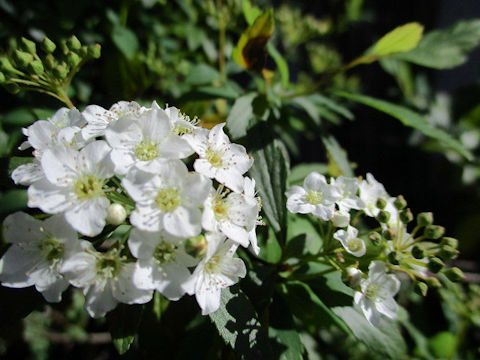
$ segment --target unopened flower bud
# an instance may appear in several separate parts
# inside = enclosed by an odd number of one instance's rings
[[[355,289],[356,288],[360,286],[360,282],[362,277],[362,273],[359,269],[352,267],[348,267],[342,276],[342,281],[348,286]]]
[[[73,52],[69,52],[67,56],[67,60],[66,61],[68,65],[72,68],[77,66],[80,62],[80,58],[77,54]]]
[[[192,237],[188,239],[187,240],[185,244],[185,249],[186,253],[193,257],[199,258],[203,257],[206,253],[207,249],[207,243],[204,235],[197,235],[199,236]]]
[[[447,245],[455,249],[459,248],[458,247],[458,241],[456,238],[448,237],[443,237],[440,242],[440,245]]]
[[[53,55],[49,54],[44,58],[43,62],[45,67],[46,68],[50,70],[54,69],[56,65],[56,61]]]
[[[27,52],[33,55],[34,54],[36,54],[36,44],[32,41],[23,37],[21,39],[23,49]]]
[[[381,223],[387,223],[389,220],[391,216],[392,215],[388,212],[383,210],[381,210],[377,216],[376,219]]]
[[[5,73],[0,72],[0,84],[4,84],[6,82],[6,78],[4,74]]]
[[[396,237],[396,232],[392,229],[388,229],[384,231],[383,230],[382,236],[387,240],[394,240]]]
[[[397,195],[399,196],[395,199],[393,205],[394,203],[395,208],[399,209],[397,210],[401,210],[403,209],[407,206],[407,202],[406,201],[402,195]]]
[[[382,240],[382,236],[377,232],[374,231],[369,233],[368,238],[374,246],[378,246],[381,242]]]
[[[418,245],[414,245],[411,251],[413,257],[417,259],[422,259],[426,256],[425,251],[421,246]]]
[[[350,214],[347,212],[336,211],[333,216],[332,221],[333,225],[336,227],[346,227],[349,225],[350,219]]]
[[[17,70],[16,70],[7,57],[1,57],[0,60],[0,70],[4,71],[2,72],[16,73],[19,71]]]
[[[389,262],[394,265],[399,265],[399,262],[400,260],[398,255],[397,252],[393,251],[389,253],[387,257]]]
[[[408,208],[403,210],[402,210],[399,215],[401,221],[405,224],[407,224],[413,221],[413,215],[410,209]]]
[[[84,44],[78,52],[79,56],[82,58],[84,58],[88,57],[88,46],[85,45]]]
[[[437,254],[437,256],[441,258],[444,261],[448,261],[454,259],[458,254],[458,250],[448,245],[445,245],[441,246],[440,250]]]
[[[378,208],[383,210],[386,206],[387,204],[386,200],[382,198],[378,198],[377,203],[376,201],[376,205]]]
[[[95,44],[93,45],[88,45],[88,57],[93,59],[97,59],[100,58],[101,54],[101,48],[100,44]]]
[[[433,213],[431,212],[422,212],[417,215],[417,225],[421,227],[431,225],[433,222]]]
[[[40,75],[44,72],[44,68],[42,62],[38,60],[34,60],[28,64],[27,68],[29,72],[36,75]]]
[[[444,235],[445,231],[444,227],[437,225],[429,225],[425,227],[423,235],[428,239],[438,239]]]
[[[20,91],[20,87],[17,84],[13,83],[6,83],[3,85],[7,92],[8,92],[15,95],[16,94]]]
[[[428,263],[427,266],[428,270],[432,272],[433,273],[438,273],[444,266],[445,265],[442,260],[436,257],[431,257],[433,258],[430,258]]]
[[[428,291],[428,286],[427,284],[423,282],[417,281],[414,285],[414,290],[418,295],[422,296],[426,296]]]
[[[116,203],[113,203],[108,206],[107,211],[107,216],[106,218],[107,222],[113,225],[118,225],[122,224],[125,220],[127,216],[127,213],[125,207],[120,204]]]
[[[73,51],[77,51],[80,50],[81,46],[82,46],[81,43],[75,35],[73,35],[67,40],[66,44],[69,49]]]
[[[54,42],[52,41],[47,37],[46,37],[42,40],[42,44],[41,45],[43,50],[48,54],[50,54],[54,52],[56,48],[56,46]]]
[[[65,63],[60,65],[57,65],[53,70],[54,74],[61,79],[63,79],[67,77],[69,71]]]
[[[16,50],[14,54],[15,54],[15,59],[18,64],[19,65],[23,67],[27,67],[28,64],[32,61],[33,61],[33,56],[29,53],[20,50]]]
[[[430,277],[425,280],[427,285],[432,288],[440,288],[442,286],[439,280],[435,277]]]
[[[462,271],[457,267],[453,267],[448,269],[443,272],[447,277],[450,281],[454,282],[458,282],[464,280],[465,277]]]

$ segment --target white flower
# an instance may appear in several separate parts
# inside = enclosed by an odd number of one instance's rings
[[[194,163],[194,167],[196,171],[208,177],[216,180],[220,183],[237,192],[242,192],[244,185],[243,174],[253,165],[253,159],[248,156],[244,147],[237,144],[232,144],[226,135],[223,130],[225,123],[214,126],[210,131],[200,131],[184,135],[184,137],[199,156],[199,157]]]
[[[332,218],[332,222],[335,227],[346,227],[349,225],[350,221],[350,216],[349,212],[344,211],[340,210],[335,210],[335,211]]]
[[[357,257],[361,257],[366,253],[366,249],[365,242],[361,239],[357,237],[359,231],[355,227],[348,225],[347,231],[343,230],[339,230],[334,233],[333,237],[339,241],[340,241],[345,250],[349,253]]]
[[[173,237],[164,231],[158,232],[144,232],[133,228],[128,241],[129,248],[133,256],[138,259],[133,276],[133,282],[138,288],[148,290],[157,290],[170,300],[178,300],[186,291],[181,287],[189,278],[191,274],[188,268],[196,265],[198,261],[186,253],[184,249],[184,241],[178,238]]]
[[[86,298],[85,307],[90,316],[95,318],[102,317],[109,311],[115,308],[118,302],[130,304],[142,304],[151,300],[152,296],[152,291],[138,289],[132,281],[133,274],[135,267],[135,263],[127,263],[124,257],[121,257],[116,248],[106,253],[96,252],[91,243],[83,240],[81,244],[83,251],[78,252],[64,261],[61,271],[69,280],[72,285],[83,289],[83,293]]]
[[[385,263],[381,261],[373,261],[369,267],[369,275],[367,279],[362,279],[360,284],[362,292],[356,292],[354,298],[354,302],[356,306],[360,307],[370,324],[374,326],[378,325],[380,318],[380,313],[392,319],[396,318],[398,309],[398,305],[393,298],[400,288],[400,281],[392,274],[387,274],[386,271]]]
[[[149,110],[144,112],[137,118],[129,116],[123,117],[107,128],[105,132],[106,138],[112,149],[111,158],[115,165],[115,172],[121,174],[126,174],[133,165],[142,170],[157,173],[159,170],[158,166],[167,159],[181,159],[187,157],[194,152],[188,143],[177,135],[173,133],[169,118],[165,111],[157,106]]]
[[[366,180],[361,181],[359,185],[360,195],[361,200],[364,202],[365,206],[364,210],[366,215],[373,217],[377,216],[380,210],[377,207],[377,199],[389,196],[385,190],[384,186],[375,179],[371,173],[367,173]]]
[[[310,213],[326,221],[330,220],[333,216],[335,205],[335,201],[339,199],[341,195],[336,187],[328,184],[324,176],[316,172],[313,172],[305,178],[303,187],[299,186],[293,186],[286,192],[287,198],[287,209],[293,213],[300,213],[305,214]]]
[[[12,244],[0,260],[0,280],[4,286],[17,288],[21,288],[35,285],[37,291],[41,292],[45,299],[50,302],[59,302],[63,291],[68,287],[68,281],[60,274],[59,270],[65,258],[79,251],[80,245],[77,234],[65,221],[62,216],[53,216],[43,221],[37,220],[22,212],[18,212],[8,216],[4,222],[5,231],[4,236],[6,241]]]
[[[215,312],[220,306],[221,289],[228,287],[238,282],[238,278],[246,276],[246,270],[245,265],[241,259],[235,258],[233,256],[238,246],[225,238],[222,234],[216,233],[207,233],[206,236],[208,245],[206,257],[197,265],[194,272],[184,286],[187,293],[191,295],[195,294],[196,299],[202,310],[202,314],[205,315]]]
[[[96,141],[89,144],[79,152],[74,150],[61,147],[47,150],[42,158],[41,164],[46,177],[34,183],[28,188],[28,207],[38,207],[46,213],[55,214],[65,212],[65,218],[72,227],[83,235],[94,236],[100,233],[105,225],[106,212],[109,202],[105,195],[103,188],[105,181],[113,175],[113,167],[109,159],[110,147],[103,141]]]
[[[202,218],[202,225],[207,231],[216,232],[220,231],[233,241],[245,247],[248,247],[251,239],[256,243],[256,239],[249,233],[255,228],[258,215],[258,201],[252,196],[247,196],[243,194],[228,191],[222,192],[223,186],[216,191],[212,189],[209,196],[205,202]],[[248,180],[247,187],[248,192],[252,184]]]
[[[107,110],[97,105],[88,105],[82,114],[88,123],[82,131],[82,135],[85,139],[89,139],[105,135],[105,129],[120,118],[127,116],[137,118],[147,109],[134,102],[120,101],[120,102],[113,104],[109,110]]]
[[[197,173],[189,173],[185,164],[178,159],[158,164],[158,171],[156,175],[139,170],[133,170],[123,179],[122,184],[132,198],[137,204],[129,219],[133,225],[144,231],[159,231],[163,229],[172,235],[182,238],[186,238],[198,235],[201,230],[201,212],[199,208],[207,197],[212,186],[209,179]]]
[[[336,203],[341,211],[347,212],[351,209],[363,209],[365,206],[364,202],[357,196],[357,194],[359,187],[359,182],[357,178],[350,178],[341,176],[336,179],[332,178],[330,184],[336,187],[341,196],[336,202]]]
[[[186,134],[190,134],[196,132],[201,132],[205,130],[197,126],[198,121],[195,117],[192,121],[187,115],[181,113],[179,109],[175,107],[166,107],[164,111],[167,115],[169,119],[172,133],[181,136]]]

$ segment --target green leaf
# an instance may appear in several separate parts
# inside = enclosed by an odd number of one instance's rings
[[[275,62],[280,73],[281,79],[281,81],[283,88],[287,88],[289,84],[289,76],[290,78],[288,64],[284,57],[278,51],[272,43],[268,43],[267,46],[267,50],[270,56],[272,56],[272,57]]]
[[[321,174],[326,174],[328,169],[327,164],[321,163],[304,163],[295,166],[291,169],[288,180],[289,185],[293,185],[302,184],[304,180],[309,174],[313,172],[317,172]]]
[[[389,319],[382,317],[377,327],[372,326],[361,313],[352,307],[334,307],[332,310],[347,324],[357,339],[363,342],[373,351],[389,357],[393,359],[399,359],[404,358],[407,348],[398,326],[397,323]]]
[[[252,103],[257,94],[255,93],[250,93],[238,98],[235,102],[228,116],[226,121],[229,132],[233,140],[237,139],[246,135],[250,119],[253,117],[253,108]]]
[[[317,126],[320,125],[321,121],[319,113],[316,106],[315,105],[311,100],[309,96],[300,96],[292,99],[292,102],[297,105],[301,107],[313,121]]]
[[[349,109],[339,104],[332,99],[319,94],[311,94],[310,97],[311,101],[319,107],[322,107],[332,111],[340,115],[349,120],[353,120],[354,116]]]
[[[262,13],[261,9],[256,6],[252,5],[250,1],[248,0],[242,0],[242,8],[244,16],[248,24],[248,25],[252,25],[255,21]]]
[[[349,177],[353,177],[354,175],[347,157],[346,151],[343,149],[341,147],[333,136],[321,138],[327,151],[329,156],[329,171],[332,176],[339,176],[341,175]]]
[[[305,324],[311,324],[317,327],[327,327],[331,325],[335,325],[346,333],[351,334],[350,330],[343,320],[328,307],[324,303],[307,284],[299,281],[289,281],[283,289],[286,294],[286,299],[293,314],[301,320]]]
[[[32,124],[36,120],[37,120],[31,110],[26,108],[17,108],[11,111],[10,111],[2,116],[2,123],[5,124],[17,126],[26,126]]]
[[[182,101],[197,100],[204,100],[222,98],[226,99],[235,100],[241,95],[237,88],[233,85],[228,82],[221,86],[200,86],[196,88],[192,91],[182,96]]]
[[[407,108],[381,100],[362,95],[354,94],[343,92],[336,92],[336,94],[374,108],[387,114],[401,121],[404,125],[415,129],[421,132],[428,137],[438,140],[448,147],[456,151],[467,159],[472,160],[474,155],[467,149],[461,143],[446,132],[438,128],[433,127],[427,120],[417,113]]]
[[[281,141],[275,139],[259,150],[253,152],[254,163],[250,171],[250,175],[256,180],[256,187],[261,198],[264,212],[266,216],[268,223],[276,232],[283,234],[286,224],[286,198],[285,194],[289,168],[289,159],[287,151],[284,145]],[[256,144],[265,144],[264,139],[257,138]],[[285,241],[283,235],[278,239],[282,245]]]
[[[455,335],[449,332],[443,331],[445,332],[440,332],[436,334],[428,340],[428,344],[431,351],[436,358],[449,359],[454,355],[457,347],[457,339]]]
[[[414,63],[423,66],[439,69],[449,69],[455,67],[464,63],[467,58],[466,54],[479,45],[480,39],[480,19],[460,21],[445,29],[437,30],[427,33],[420,42],[416,48],[408,52],[396,55],[396,58]]]
[[[0,194],[0,214],[4,215],[12,212],[25,209],[27,206],[27,202],[28,198],[26,190],[16,189],[11,190],[7,191]]]
[[[216,327],[220,335],[226,343],[230,345],[240,359],[250,360],[263,359],[273,359],[272,352],[266,333],[258,320],[253,307],[246,295],[236,286],[222,289],[220,304],[220,308],[215,312],[209,315]]]
[[[304,350],[299,334],[296,330],[291,312],[285,299],[279,294],[275,294],[273,301],[269,309],[270,326],[269,329],[269,336],[275,359],[284,360],[302,360],[303,358],[302,354]]]
[[[284,257],[285,259],[294,256],[299,257],[305,253],[316,254],[320,249],[323,241],[318,232],[318,227],[312,222],[308,216],[302,216],[298,214],[293,215],[289,213],[288,216],[287,239],[287,244]],[[303,238],[303,246],[301,249],[297,249],[300,245]]]
[[[378,40],[369,54],[375,55],[380,58],[394,54],[410,51],[416,47],[422,37],[423,31],[423,25],[413,22],[398,27],[388,33]]]
[[[133,59],[139,48],[139,43],[137,37],[133,31],[117,23],[113,25],[111,37],[113,42],[117,48],[128,60],[133,60]]]
[[[139,325],[141,320],[144,308],[143,305],[129,305],[120,303],[113,311],[109,312],[106,316],[113,343],[118,353],[122,355],[128,351],[134,340]]]
[[[184,81],[188,84],[193,86],[210,84],[220,78],[219,72],[214,68],[206,64],[199,64],[192,67],[186,77]]]

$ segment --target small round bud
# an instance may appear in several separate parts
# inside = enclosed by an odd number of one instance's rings
[[[100,44],[95,44],[93,45],[88,45],[88,57],[93,59],[97,59],[100,58],[101,54],[101,48]]]
[[[84,44],[78,52],[79,56],[82,58],[84,58],[88,57],[88,46],[85,45]]]
[[[44,70],[44,68],[42,62],[38,60],[34,60],[28,64],[27,68],[29,72],[36,75],[40,75],[43,74]]]
[[[423,282],[417,281],[414,285],[414,290],[418,295],[422,296],[426,296],[428,291],[428,286],[427,284]]]
[[[404,209],[407,205],[407,203],[403,196],[402,195],[398,195],[398,196],[394,201],[394,203],[393,203],[396,209],[400,210]]]
[[[425,280],[427,285],[432,288],[440,288],[442,286],[440,282],[437,278],[433,277],[430,277]]]
[[[197,235],[199,236],[192,237],[188,239],[187,240],[185,244],[185,252],[193,257],[199,258],[203,257],[206,253],[207,249],[207,243],[205,238],[204,235]]]
[[[387,223],[389,220],[391,216],[392,215],[388,212],[383,210],[381,210],[377,216],[376,219],[381,223]]]
[[[427,265],[428,270],[432,272],[433,273],[437,273],[441,271],[444,266],[445,265],[442,260],[436,257],[433,257],[429,259],[429,263]]]
[[[32,41],[23,37],[21,39],[22,44],[22,48],[27,52],[33,55],[34,54],[36,54],[36,44]]]
[[[378,198],[377,203],[376,201],[376,205],[378,208],[383,210],[386,206],[387,204],[386,200],[382,198]]]
[[[443,235],[445,232],[445,228],[441,226],[437,225],[429,225],[425,227],[423,235],[428,239],[438,239],[443,236]]]
[[[459,248],[458,247],[458,241],[456,238],[448,237],[443,237],[440,242],[440,245],[446,245],[451,247],[455,249]]]
[[[389,253],[387,257],[389,262],[394,265],[399,265],[400,260],[398,255],[397,252],[393,251]]]
[[[443,245],[440,249],[440,250],[437,254],[437,256],[441,258],[444,261],[448,261],[454,259],[458,254],[458,250],[448,245]]]
[[[347,212],[336,211],[333,216],[332,221],[333,225],[336,227],[346,227],[349,225],[350,221],[350,214]]]
[[[405,224],[407,224],[413,221],[413,215],[410,209],[408,208],[403,210],[402,210],[399,215],[401,221]]]
[[[69,70],[66,65],[67,64],[60,64],[62,65],[57,65],[53,70],[54,74],[61,79],[63,79],[67,77]]]
[[[395,239],[397,234],[396,233],[393,229],[388,229],[384,231],[383,230],[382,236],[387,240],[393,240]]]
[[[66,61],[68,65],[72,68],[77,66],[80,62],[80,58],[77,54],[73,52],[69,52],[67,55],[67,59]]]
[[[464,280],[465,277],[462,271],[457,267],[453,267],[448,269],[443,272],[447,277],[450,281],[454,282],[458,282]]]
[[[344,273],[342,275],[342,281],[348,286],[352,288],[356,288],[360,286],[360,282],[362,277],[362,273],[359,269],[352,267],[348,267]]]
[[[413,257],[417,259],[422,259],[426,256],[425,251],[421,246],[417,245],[414,245],[411,251]]]
[[[417,225],[422,227],[425,226],[431,225],[433,222],[433,213],[431,212],[422,212],[417,215]]]
[[[20,92],[20,88],[17,84],[13,83],[6,83],[3,85],[7,92],[8,92],[15,95],[16,94],[19,92]]]
[[[374,246],[378,246],[381,242],[382,240],[382,236],[377,232],[374,231],[369,233],[368,238]]]
[[[14,54],[15,59],[18,64],[19,65],[23,67],[27,67],[28,64],[32,61],[33,61],[33,56],[29,53],[20,50],[16,50]]]
[[[42,41],[41,45],[43,50],[48,54],[50,54],[54,52],[56,48],[56,46],[54,42],[52,41],[47,37],[45,37]]]
[[[108,206],[107,211],[107,216],[106,218],[107,222],[113,225],[118,225],[122,224],[125,220],[127,216],[127,213],[125,208],[121,204],[115,203],[113,203]]]
[[[43,62],[45,67],[46,68],[50,70],[54,69],[57,64],[55,59],[53,55],[49,54],[44,58]]]
[[[77,51],[81,49],[81,43],[75,35],[73,35],[67,40],[66,44],[69,49],[73,51]]]

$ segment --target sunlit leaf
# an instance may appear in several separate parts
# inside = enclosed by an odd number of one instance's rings
[[[246,135],[249,122],[253,115],[253,108],[252,103],[254,99],[257,95],[256,93],[249,93],[238,98],[235,102],[226,120],[228,128],[230,134],[232,139],[237,139]]]
[[[113,343],[119,354],[123,354],[127,352],[134,340],[143,312],[143,305],[135,305],[119,304],[115,309],[106,315]]]

